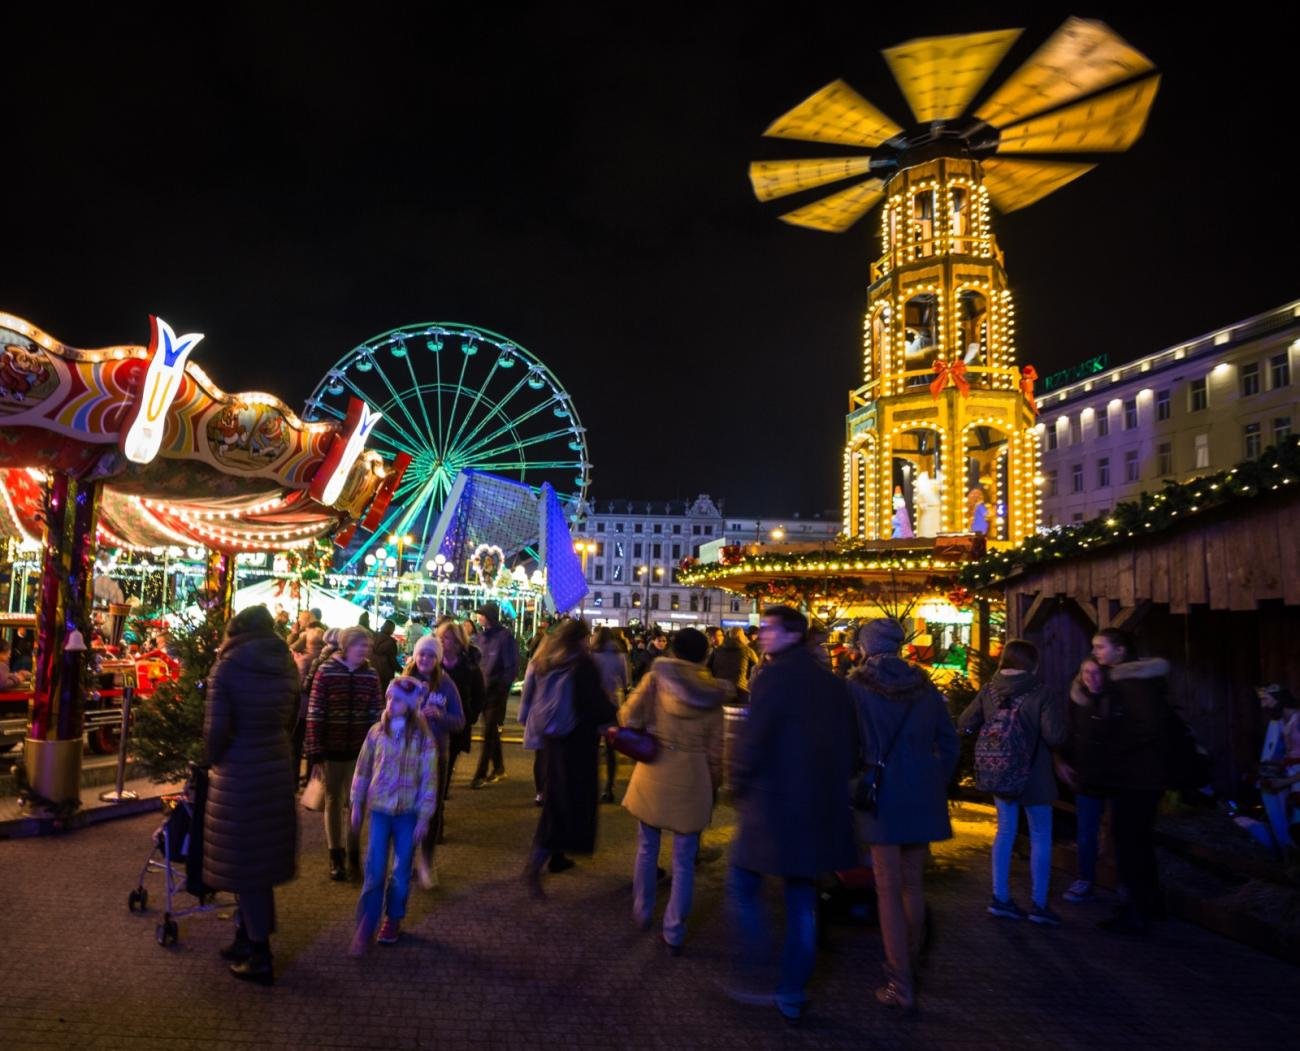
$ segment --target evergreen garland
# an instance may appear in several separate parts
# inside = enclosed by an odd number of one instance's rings
[[[202,762],[205,703],[203,683],[213,663],[224,632],[225,622],[221,609],[210,609],[198,620],[183,620],[170,632],[170,644],[181,665],[180,677],[159,684],[149,697],[134,701],[130,749],[134,760],[155,783],[188,779],[190,763]]]
[[[1278,446],[1268,448],[1257,460],[1241,462],[1233,468],[1182,483],[1168,483],[1157,493],[1142,492],[1137,502],[1123,502],[1107,513],[1083,523],[1054,529],[1028,538],[1015,547],[993,552],[964,568],[957,577],[963,586],[976,589],[992,585],[1017,573],[1042,564],[1068,558],[1167,530],[1200,513],[1225,507],[1240,506],[1300,484],[1300,436],[1292,436]]]

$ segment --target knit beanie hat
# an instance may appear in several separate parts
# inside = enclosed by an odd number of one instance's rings
[[[867,623],[860,629],[857,640],[860,648],[869,656],[881,654],[896,654],[902,645],[905,635],[902,625],[895,618],[878,618]]]

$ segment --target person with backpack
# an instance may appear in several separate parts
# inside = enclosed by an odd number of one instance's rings
[[[965,734],[979,733],[975,747],[976,787],[993,794],[997,811],[997,829],[992,852],[992,898],[987,911],[998,918],[1027,919],[1038,925],[1058,927],[1062,920],[1049,906],[1052,838],[1052,804],[1058,796],[1050,750],[1066,742],[1069,727],[1063,698],[1054,695],[1037,677],[1038,651],[1034,644],[1016,638],[1005,645],[996,674],[979,692],[959,718],[958,727]],[[1029,824],[1032,909],[1027,913],[1016,904],[1009,894],[1010,862],[1022,807]]]
[[[906,636],[901,624],[894,618],[879,618],[864,624],[856,640],[863,659],[847,679],[856,710],[866,776],[874,778],[874,795],[855,790],[854,803],[858,840],[869,847],[877,897],[880,929],[886,957],[886,984],[875,991],[878,1002],[906,1014],[915,1008],[914,972],[923,943],[926,912],[922,873],[930,843],[952,838],[945,790],[958,760],[959,744],[945,700],[924,671],[897,656]]]

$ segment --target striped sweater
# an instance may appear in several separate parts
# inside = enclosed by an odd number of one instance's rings
[[[364,663],[354,672],[340,659],[332,658],[321,664],[313,679],[307,709],[305,752],[310,762],[325,760],[352,760],[357,757],[368,731],[380,717],[384,703],[379,677],[369,663]]]

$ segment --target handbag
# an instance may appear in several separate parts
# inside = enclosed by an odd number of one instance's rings
[[[659,747],[658,742],[654,735],[645,730],[628,727],[610,726],[605,731],[607,741],[614,750],[638,762],[649,763],[653,762],[657,756]]]
[[[309,811],[320,812],[325,809],[326,793],[324,777],[320,767],[316,765],[313,769],[307,785],[300,798],[301,806]]]
[[[856,810],[873,815],[877,813],[879,798],[886,762],[912,711],[915,703],[909,703],[904,715],[900,721],[887,747],[877,760],[867,764],[855,783],[852,798],[852,806]]]

